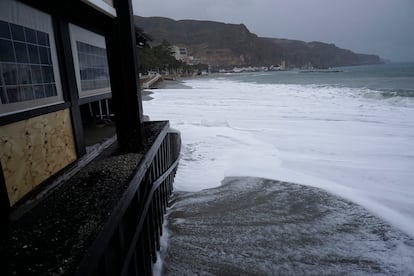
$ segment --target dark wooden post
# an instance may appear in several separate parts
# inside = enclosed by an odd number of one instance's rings
[[[73,58],[71,46],[69,27],[68,22],[62,19],[56,19],[54,20],[56,43],[60,67],[62,86],[66,98],[71,104],[71,116],[76,149],[78,157],[83,156],[86,152],[84,138],[84,134],[79,104],[78,103],[79,98],[74,65],[73,64]]]
[[[143,147],[145,140],[145,135],[142,122],[143,120],[142,99],[141,99],[136,48],[135,31],[133,17],[131,0],[118,0],[113,2],[118,16],[115,18],[107,36],[107,48],[110,72],[113,103],[115,114],[117,136],[119,145],[122,151],[138,151]]]

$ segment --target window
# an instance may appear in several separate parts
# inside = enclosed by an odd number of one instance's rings
[[[50,16],[13,0],[1,1],[0,8],[0,116],[56,103],[62,102],[59,74],[51,20]]]
[[[81,98],[110,93],[110,83],[108,63],[105,41],[104,37],[95,33],[93,33],[77,26],[71,24],[70,26],[72,45],[76,75],[79,92],[79,97]]]
[[[1,87],[0,96],[2,104],[8,104],[12,103],[57,96],[56,85],[53,73],[53,67],[51,59],[51,53],[48,33],[37,31],[33,29],[10,23],[0,20],[0,50],[2,54],[0,56],[0,83]]]
[[[81,91],[87,91],[105,88],[110,86],[109,79],[108,64],[106,54],[106,49],[98,47],[93,46],[82,42],[77,41],[77,47],[79,63],[79,67],[81,84]]]

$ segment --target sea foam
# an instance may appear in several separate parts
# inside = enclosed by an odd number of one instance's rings
[[[395,100],[366,96],[370,93],[381,94],[367,89],[312,85],[244,83],[221,78],[188,80],[184,83],[194,89],[172,89],[158,90],[153,94],[154,100],[144,103],[144,112],[154,120],[168,119],[173,127],[181,132],[183,145],[180,164],[174,185],[176,190],[193,191],[219,186],[225,176],[251,176],[267,178],[318,187],[362,205],[377,215],[390,222],[412,236],[414,236],[414,132],[414,110],[409,99],[402,103]]]

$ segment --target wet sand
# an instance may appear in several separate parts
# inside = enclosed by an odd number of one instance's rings
[[[146,89],[141,91],[141,96],[143,101],[149,101],[153,99],[150,95],[154,93],[155,92],[150,91],[152,90]]]
[[[174,203],[169,213],[167,230],[168,246],[165,255],[163,275],[367,275],[414,275],[414,239],[408,236],[370,213],[360,206],[313,187],[257,178],[240,177],[224,179],[222,186],[194,193],[177,192],[174,196]]]
[[[164,81],[160,82],[159,83],[156,87],[156,88],[161,89],[190,89],[192,88],[183,84],[185,83],[179,80],[162,80]]]
[[[150,95],[154,93],[157,89],[191,89],[191,87],[184,85],[182,81],[176,80],[164,80],[159,82],[156,85],[150,89],[142,89],[141,95],[143,101],[149,101],[153,99]]]

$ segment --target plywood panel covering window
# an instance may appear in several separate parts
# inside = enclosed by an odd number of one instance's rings
[[[2,166],[9,198],[11,205],[15,203],[38,185],[57,172],[72,162],[76,160],[76,155],[69,109],[55,112],[14,123],[8,125],[0,126],[0,159]]]
[[[0,4],[0,116],[27,110],[52,104],[60,103],[63,99],[60,86],[59,71],[53,33],[52,21],[50,16],[32,8],[12,0],[2,0]]]

